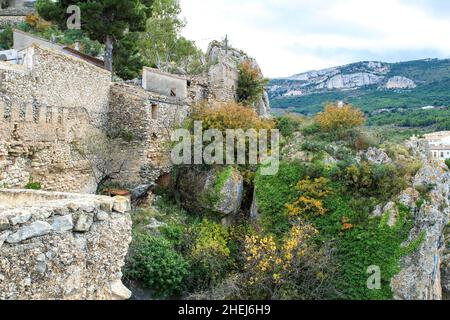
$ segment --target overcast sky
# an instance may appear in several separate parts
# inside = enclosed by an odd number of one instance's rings
[[[366,60],[371,60],[391,62],[427,58],[450,58],[450,1],[446,0],[180,0],[184,16],[189,24],[182,33],[204,49],[212,38],[221,40],[227,33],[233,46],[243,50],[257,59],[267,77],[282,77],[306,71]]]

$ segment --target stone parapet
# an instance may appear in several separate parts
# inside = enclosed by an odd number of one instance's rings
[[[12,190],[0,189],[0,299],[52,300],[57,299],[129,299],[130,293],[121,283],[121,272],[131,239],[131,219],[129,213],[129,200],[122,198],[116,199],[108,197],[24,190]]]

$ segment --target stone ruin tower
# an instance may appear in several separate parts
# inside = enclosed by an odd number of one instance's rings
[[[242,51],[236,49],[229,46],[227,39],[221,42],[216,41],[210,42],[206,55],[206,64],[210,66],[207,71],[200,76],[191,78],[191,92],[193,92],[193,98],[198,101],[206,99],[209,103],[220,103],[232,101],[236,101],[239,75],[239,65],[244,62],[248,62],[259,71],[262,78],[263,76],[262,72],[255,59],[251,58]],[[268,117],[270,112],[270,104],[267,92],[265,92],[262,98],[253,106],[261,117]]]

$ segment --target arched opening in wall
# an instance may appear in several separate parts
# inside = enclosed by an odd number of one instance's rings
[[[158,105],[156,104],[152,104],[151,107],[151,114],[152,120],[157,120],[158,118]]]

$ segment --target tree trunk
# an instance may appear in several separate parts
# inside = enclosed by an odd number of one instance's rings
[[[105,59],[104,63],[105,69],[112,72],[113,66],[113,48],[114,44],[113,41],[113,37],[108,35],[107,37],[106,35],[106,41],[105,45],[106,45]]]

